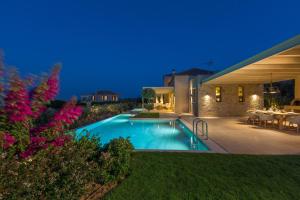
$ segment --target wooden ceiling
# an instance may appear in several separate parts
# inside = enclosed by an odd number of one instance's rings
[[[273,82],[295,79],[298,76],[300,76],[300,46],[299,42],[292,47],[282,51],[278,52],[275,45],[275,54],[271,54],[270,52],[274,52],[274,48],[272,48],[253,57],[221,72],[210,78],[204,81],[204,84],[240,84],[263,83],[269,83],[272,75]],[[299,35],[296,39],[300,39]]]

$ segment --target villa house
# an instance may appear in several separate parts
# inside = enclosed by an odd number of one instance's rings
[[[166,104],[162,99],[162,95],[168,94],[169,100],[167,108],[179,114],[184,113],[190,113],[196,116],[207,117],[240,116],[245,115],[247,110],[254,109],[260,109],[264,107],[264,84],[270,84],[269,89],[269,93],[275,92],[271,83],[288,80],[295,80],[295,99],[300,99],[300,35],[296,36],[273,47],[254,56],[217,73],[212,72],[195,68],[179,73],[173,73],[164,76],[164,87],[143,87],[146,88],[152,88],[156,93],[156,106]]]
[[[81,102],[89,103],[94,102],[117,102],[119,99],[119,95],[116,93],[111,91],[105,90],[101,90],[94,93],[85,95],[81,95]]]
[[[163,107],[170,111],[173,111],[177,113],[193,113],[194,115],[198,115],[197,98],[198,100],[198,88],[201,80],[210,76],[215,72],[196,68],[192,68],[182,72],[176,73],[174,69],[171,74],[164,75],[163,77],[164,87],[144,87],[142,89],[151,88],[155,91],[156,95],[155,103],[154,104],[154,108]]]

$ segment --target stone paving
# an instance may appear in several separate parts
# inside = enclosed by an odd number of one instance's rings
[[[228,117],[224,118],[202,118],[208,122],[209,132],[209,138],[220,146],[229,153],[240,154],[300,154],[300,133],[297,134],[296,131],[291,130],[287,131],[288,130],[280,131],[275,128],[263,128],[259,126],[255,125],[251,125],[246,123],[246,118]],[[184,120],[191,124],[194,117],[186,115],[181,117]]]

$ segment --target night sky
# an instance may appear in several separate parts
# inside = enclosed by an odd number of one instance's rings
[[[133,1],[122,0],[118,1],[110,0],[103,1],[99,0],[66,1],[62,0],[38,1],[27,1],[0,0],[0,47],[4,50],[6,64],[18,67],[22,75],[37,74],[48,71],[54,63],[61,62],[63,66],[61,77],[61,87],[60,98],[66,99],[72,96],[95,91],[99,89],[112,90],[120,93],[122,97],[138,97],[142,86],[160,86],[162,82],[162,75],[170,72],[173,68],[179,71],[192,67],[198,67],[213,70],[220,70],[245,59],[288,38],[292,37],[300,33],[300,0],[271,1],[255,0],[221,0],[169,1],[157,0],[145,1],[141,0]],[[206,64],[210,60],[214,60],[214,65],[210,66]]]

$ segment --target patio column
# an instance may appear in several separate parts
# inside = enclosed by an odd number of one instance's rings
[[[295,98],[300,98],[300,76],[297,76],[295,80],[294,90],[296,90],[294,92]]]
[[[164,103],[163,98],[163,94],[161,94],[161,95],[160,99],[161,97],[160,101],[163,105]]]
[[[159,103],[158,100],[158,96],[154,97],[156,98],[156,102],[154,103]]]

